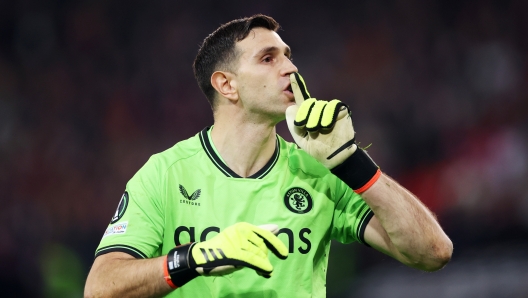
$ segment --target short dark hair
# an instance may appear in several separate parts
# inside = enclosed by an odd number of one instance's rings
[[[193,66],[194,74],[200,88],[207,98],[213,108],[216,91],[211,84],[210,80],[213,73],[218,70],[234,72],[234,64],[240,56],[235,47],[237,42],[246,38],[252,29],[259,27],[265,28],[276,32],[280,27],[278,23],[272,18],[261,14],[257,14],[252,16],[231,21],[222,25],[211,34],[205,38],[194,61]]]

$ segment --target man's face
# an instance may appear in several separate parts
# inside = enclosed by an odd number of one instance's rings
[[[290,61],[290,49],[282,40],[276,32],[263,28],[254,28],[245,39],[237,43],[237,49],[241,54],[238,63],[236,73],[237,86],[239,98],[248,112],[258,114],[279,121],[284,119],[285,109],[290,105],[295,104],[293,93],[291,92],[289,76],[292,73],[298,71],[294,64]]]

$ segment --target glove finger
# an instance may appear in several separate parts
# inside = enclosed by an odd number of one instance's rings
[[[227,242],[231,244],[231,246],[235,248],[235,251],[243,251],[248,252],[261,258],[267,258],[267,248],[265,244],[261,238],[256,235],[253,231],[254,225],[245,222],[241,222],[234,225],[228,228],[224,231]],[[232,255],[233,256],[228,255],[228,257],[235,257],[236,259],[236,254]]]
[[[268,279],[269,278],[270,278],[272,273],[268,273],[257,271],[256,271],[258,275],[262,276],[263,277]]]
[[[305,136],[306,138],[307,133],[304,127],[305,126],[296,126],[295,124],[295,120],[294,120],[297,114],[299,107],[298,105],[290,105],[286,110],[286,122],[289,130],[294,140],[298,145],[302,147],[305,145],[306,141]]]
[[[282,259],[286,259],[288,255],[288,250],[282,241],[278,237],[268,230],[263,229],[255,226],[253,231],[257,235],[262,239],[268,249],[275,254],[278,258]]]
[[[302,104],[303,101],[311,97],[306,87],[306,85],[303,78],[302,77],[299,73],[293,73],[291,74],[290,75],[290,80],[292,91],[293,91],[296,103],[298,105]]]
[[[279,229],[278,225],[274,224],[262,224],[264,225],[259,225],[258,227],[271,232],[275,235],[277,235],[279,231]]]
[[[335,99],[329,102],[328,102],[322,114],[320,124],[322,129],[328,129],[333,127],[338,119],[338,115],[340,115],[339,119],[343,118],[346,113],[340,113],[344,111],[348,112],[348,106],[339,100]]]
[[[262,238],[263,237],[260,237],[255,233],[251,231],[248,231],[248,233],[245,237],[246,240],[242,247],[245,251],[252,253],[259,257],[263,258],[267,258],[268,254],[268,249],[265,243]]]
[[[243,266],[251,268],[258,272],[262,272],[268,274],[269,274],[273,271],[273,267],[269,260],[267,256],[262,257],[253,253],[249,251],[241,250],[236,257],[237,261],[236,260],[237,266]]]
[[[221,276],[225,275],[230,274],[243,268],[243,266],[227,265],[220,265],[222,266],[210,267],[197,267],[196,270],[200,275],[213,276]]]
[[[311,110],[309,115],[308,116],[308,120],[306,124],[306,130],[309,131],[316,131],[321,127],[320,124],[321,118],[325,109],[327,102],[325,101],[316,101]]]
[[[297,126],[305,126],[310,116],[312,110],[317,101],[315,98],[310,98],[305,101],[299,106],[297,105],[298,109],[295,118],[294,124]]]
[[[249,264],[245,266],[247,267],[255,270],[258,275],[268,278],[271,277],[271,276],[273,270],[273,266],[272,265],[267,258],[263,259],[259,259],[253,264]]]
[[[305,131],[304,126],[299,126],[295,125],[295,118],[298,113],[299,107],[301,106],[295,105],[290,105],[286,110],[286,121],[289,129],[291,133],[294,138],[297,136],[303,137],[305,135]]]
[[[199,274],[212,275],[213,271],[218,275],[228,274],[241,266],[268,273],[268,274],[274,269],[269,260],[267,254],[267,248],[261,238],[250,232],[256,238],[261,242],[261,248],[247,241],[238,241],[232,242],[233,239],[225,239],[224,243],[230,242],[232,244],[223,247],[222,249],[218,248],[219,245],[210,243],[213,248],[205,247],[200,247],[200,243],[196,244],[192,252],[192,256],[198,266],[196,269]]]
[[[197,272],[203,275],[223,275],[231,273],[244,267],[250,268],[254,270],[259,274],[270,275],[273,270],[273,266],[269,261],[267,257],[261,257],[247,251],[241,250],[236,253],[234,257],[227,259],[217,260],[196,268]]]

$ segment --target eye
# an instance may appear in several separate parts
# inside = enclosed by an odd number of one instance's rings
[[[270,56],[266,56],[261,60],[264,62],[269,63],[273,61],[273,58]]]

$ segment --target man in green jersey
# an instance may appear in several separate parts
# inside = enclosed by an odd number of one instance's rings
[[[193,137],[151,157],[126,185],[126,190],[96,252],[96,257],[86,282],[85,297],[325,297],[326,271],[331,238],[343,243],[360,242],[391,256],[409,266],[427,271],[439,270],[450,260],[453,246],[431,213],[414,195],[383,173],[361,148],[357,147],[348,107],[339,101],[319,101],[311,98],[302,79],[290,58],[290,49],[276,32],[279,26],[272,18],[260,14],[249,18],[238,19],[223,25],[205,39],[194,62],[195,77],[213,108],[214,125],[206,128]],[[288,143],[276,134],[275,125],[285,119],[297,144]]]

